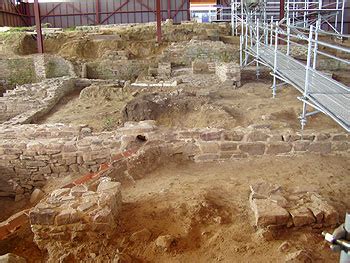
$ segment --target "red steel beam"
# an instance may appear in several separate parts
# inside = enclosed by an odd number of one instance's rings
[[[168,0],[167,4],[168,6],[168,10],[167,8],[168,14],[168,19],[171,19],[171,0]]]
[[[26,26],[30,26],[30,24],[28,24],[28,23],[24,18],[25,14],[22,14],[18,9],[15,4],[11,1],[10,2],[11,4],[15,10],[17,14],[17,16],[19,16],[22,21],[23,21]]]
[[[156,0],[156,11],[157,27],[157,42],[160,43],[161,43],[162,39],[161,24],[162,19],[161,12],[161,4],[160,0]]]
[[[180,11],[182,9],[183,9],[186,2],[187,1],[189,0],[182,0],[182,4],[181,5],[176,11],[172,17],[172,19],[175,19],[177,15]]]
[[[38,53],[44,53],[44,48],[43,43],[42,32],[40,14],[40,9],[39,5],[38,0],[34,0],[34,8],[35,20],[37,36],[37,45]]]
[[[100,24],[100,4],[99,0],[96,0],[95,5],[96,16],[95,21],[96,19],[96,25]]]
[[[285,14],[285,9],[284,11],[285,5],[285,0],[280,0],[280,14],[279,19],[282,20],[284,18]]]
[[[41,21],[47,17],[52,13],[53,13],[55,9],[59,7],[62,3],[60,3],[58,4],[51,9],[50,11],[45,14],[46,15],[41,16]]]
[[[101,24],[102,24],[107,21],[110,17],[117,13],[118,13],[119,9],[120,10],[131,1],[129,0],[127,0],[122,4],[114,11],[109,15],[102,21],[101,20]]]

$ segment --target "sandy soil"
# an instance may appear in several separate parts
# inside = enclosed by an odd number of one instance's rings
[[[87,124],[95,131],[102,131],[115,129],[117,127],[121,124],[121,111],[125,105],[132,97],[128,92],[111,97],[107,96],[97,96],[99,97],[90,96],[80,97],[80,91],[76,91],[60,100],[60,102],[43,118],[37,122],[41,124],[46,123],[61,123],[74,125]]]
[[[251,125],[267,127],[271,129],[282,129],[286,128],[300,130],[300,123],[298,118],[302,109],[302,103],[296,98],[301,95],[291,86],[285,86],[279,89],[276,99],[272,99],[271,84],[270,80],[264,79],[260,81],[248,79],[243,81],[245,84],[239,90],[220,86],[213,76],[203,75],[186,76],[188,82],[179,86],[179,89],[195,93],[207,99],[207,103],[196,106],[193,110],[184,112],[178,109],[175,104],[170,111],[165,111],[157,120],[159,125],[176,128],[196,128],[213,127],[231,129],[239,126],[246,127]],[[92,97],[80,99],[78,93],[66,97],[44,118],[39,123],[44,123],[87,124],[96,131],[109,130],[115,129],[122,124],[122,117],[121,112],[127,102],[133,98],[129,93],[122,97],[106,98],[102,97],[98,98]],[[341,131],[342,129],[330,118],[321,113],[308,118],[306,130],[320,130]]]
[[[309,155],[296,157],[266,157],[219,163],[172,163],[155,171],[132,184],[123,186],[123,206],[119,228],[109,245],[120,251],[134,262],[210,262],[214,261],[229,262],[283,262],[287,253],[302,249],[307,250],[316,262],[335,262],[338,255],[330,252],[320,233],[325,229],[295,228],[278,231],[276,240],[266,241],[257,235],[248,201],[249,185],[261,179],[278,184],[284,187],[301,187],[316,191],[334,205],[342,217],[346,210],[350,208],[350,183],[347,179],[350,169],[350,161],[346,158],[338,156],[324,156]],[[30,241],[30,232],[24,232],[20,240],[7,245],[7,250],[26,257],[31,262],[40,257],[40,253]],[[167,252],[157,247],[154,242],[159,235],[171,235],[175,238]],[[129,240],[132,234],[147,228],[151,233],[150,238],[145,240],[141,238],[134,241]],[[287,240],[292,245],[288,252],[279,252],[278,247]]]

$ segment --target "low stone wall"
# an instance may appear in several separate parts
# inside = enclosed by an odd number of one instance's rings
[[[156,167],[161,160],[175,155],[198,162],[204,162],[246,158],[250,156],[275,155],[289,155],[313,153],[326,154],[349,154],[349,135],[345,133],[339,134],[320,133],[316,134],[304,134],[303,138],[299,135],[291,132],[277,133],[267,130],[241,129],[231,130],[205,129],[195,129],[179,131],[158,129],[152,121],[145,121],[138,123],[127,123],[125,127],[112,132],[108,132],[93,134],[89,128],[83,127],[72,127],[61,125],[32,125],[12,126],[0,129],[0,169],[8,174],[13,186],[14,192],[3,192],[2,195],[16,195],[19,199],[29,195],[34,188],[43,186],[48,178],[99,171],[102,164],[111,162],[115,157],[130,147],[141,147],[139,154],[129,161],[123,164],[123,173],[127,171],[132,176],[139,176],[137,169],[146,170],[150,167]],[[139,162],[143,163],[140,168]]]
[[[223,84],[223,85],[240,87],[241,85],[241,69],[239,65],[235,63],[216,63],[216,70],[215,72],[218,77]]]
[[[116,60],[106,59],[96,62],[92,62],[85,64],[86,78],[93,79],[106,79],[129,80],[135,80],[141,72],[146,72],[148,68],[148,65],[142,61],[134,60]]]
[[[84,249],[79,252],[91,253],[90,243],[101,243],[111,237],[117,227],[117,222],[119,214],[121,210],[122,201],[120,183],[116,182],[112,182],[107,178],[102,178],[102,180],[95,185],[86,186],[82,184],[69,188],[62,188],[54,191],[34,208],[29,213],[31,228],[34,234],[34,240],[40,249],[47,250],[51,260],[55,259],[57,262],[62,254],[69,254],[72,243],[79,242],[79,246],[83,245]],[[83,258],[87,258],[86,254]],[[64,246],[64,251],[61,250]]]
[[[173,43],[165,49],[160,57],[160,61],[170,62],[174,65],[178,65],[191,66],[192,62],[197,59],[202,59],[213,62],[225,62],[238,61],[239,55],[239,49],[235,48],[234,46],[225,44],[219,41],[208,41],[192,40],[188,42]]]
[[[13,124],[20,124],[29,123],[42,116],[52,109],[62,97],[74,89],[74,79],[67,77],[62,77],[64,78],[49,79],[39,83],[29,84],[18,86],[13,90],[9,90],[0,97],[0,122],[5,122],[6,125]]]

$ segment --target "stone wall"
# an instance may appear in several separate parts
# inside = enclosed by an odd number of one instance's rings
[[[224,85],[231,86],[235,85],[236,87],[240,87],[241,85],[241,69],[239,65],[235,63],[216,63],[216,70],[215,72],[218,77],[223,84]]]
[[[62,77],[64,78],[49,79],[39,83],[29,84],[18,86],[13,90],[6,91],[0,99],[0,121],[7,125],[14,124],[19,124],[30,123],[50,111],[62,97],[74,89],[74,79],[67,77]]]
[[[34,68],[34,63],[32,57],[26,57],[23,58],[0,59],[0,79],[9,87],[10,87],[16,84],[21,85],[21,84],[30,83],[36,82],[37,80],[36,74]]]
[[[24,84],[33,83],[45,80],[47,78],[54,78],[58,77],[69,76],[74,77],[75,75],[73,67],[71,63],[64,59],[60,57],[52,55],[44,54],[46,55],[37,55],[18,58],[0,59],[0,82],[3,83],[2,85],[6,84],[7,89],[9,89],[15,85],[20,85]]]
[[[165,158],[175,155],[180,155],[185,159],[203,162],[246,158],[251,156],[274,155],[289,155],[315,153],[320,154],[349,154],[349,135],[345,133],[339,134],[320,133],[316,134],[304,134],[303,138],[299,135],[289,131],[276,133],[269,130],[241,129],[229,130],[207,129],[195,129],[179,131],[158,129],[152,121],[145,121],[138,123],[126,123],[125,127],[112,132],[108,132],[93,134],[88,127],[72,127],[61,125],[28,125],[4,127],[0,128],[0,169],[10,175],[14,190],[7,195],[17,194],[18,198],[22,198],[27,195],[35,188],[43,186],[48,178],[59,177],[75,174],[81,174],[98,171],[103,164],[111,162],[114,158],[130,147],[141,147],[140,153],[123,165],[123,173],[127,171],[132,176],[140,176],[136,169],[142,169],[141,175],[149,166],[154,168]],[[143,163],[140,168],[139,162]],[[5,189],[2,195],[6,194]]]
[[[86,67],[86,77],[90,79],[107,79],[128,80],[135,80],[142,72],[146,72],[148,68],[148,65],[142,61],[134,60],[116,60],[107,59],[99,61],[87,63],[85,67]]]
[[[239,55],[239,49],[231,45],[227,45],[220,41],[210,41],[192,40],[188,42],[183,42],[173,43],[165,49],[160,57],[160,61],[170,62],[174,65],[178,65],[191,66],[192,62],[196,59],[204,59],[213,62],[225,62],[238,61]]]
[[[90,189],[85,185],[78,185],[71,188],[64,188],[58,189],[52,192],[49,197],[42,201],[34,208],[29,213],[31,228],[34,234],[34,240],[40,249],[47,250],[51,261],[59,261],[60,257],[71,252],[75,252],[76,247],[85,247],[80,251],[81,260],[86,259],[90,253],[96,252],[90,243],[98,244],[97,247],[102,246],[102,242],[106,242],[116,231],[119,214],[121,210],[122,201],[120,183],[116,182],[112,182],[107,178],[102,178],[102,180],[95,185],[90,185]],[[73,243],[80,244],[76,246],[72,246]]]

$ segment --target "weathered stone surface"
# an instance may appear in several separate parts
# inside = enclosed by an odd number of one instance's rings
[[[292,217],[294,226],[298,226],[297,227],[301,226],[308,225],[315,222],[316,221],[313,215],[310,211],[310,210],[305,207],[300,207],[300,208],[289,210],[290,213]]]
[[[159,236],[155,241],[156,246],[162,249],[167,250],[171,247],[172,243],[176,240],[175,239],[172,235],[162,235],[164,236]]]
[[[243,144],[239,145],[239,149],[244,152],[249,154],[250,155],[263,155],[265,151],[265,144],[261,143],[246,143],[248,144]]]
[[[312,263],[313,261],[311,257],[306,251],[300,250],[295,252],[290,253],[286,256],[285,261],[287,263]]]
[[[264,141],[268,141],[266,140],[270,137],[265,133],[257,130],[255,131],[253,131],[248,134],[247,135],[247,141],[249,142]]]
[[[146,242],[150,240],[152,233],[147,229],[145,228],[141,230],[134,233],[130,236],[130,240],[134,242]]]
[[[292,147],[292,145],[291,144],[281,143],[272,143],[274,144],[269,144],[266,153],[269,154],[276,154],[289,153],[291,151]]]
[[[308,151],[311,152],[326,154],[331,152],[331,143],[329,142],[313,142],[315,143],[311,143],[308,148]]]
[[[7,253],[9,254],[1,255],[0,258],[0,263],[23,263],[28,262],[23,258],[21,257],[11,253]]]
[[[35,189],[32,193],[30,199],[30,203],[33,204],[34,204],[40,201],[41,199],[42,197],[43,199],[44,193],[43,191],[39,189]]]
[[[287,225],[290,216],[287,210],[281,207],[274,202],[268,199],[251,199],[251,207],[255,215],[256,220],[255,224],[260,227],[265,227],[271,225]]]

